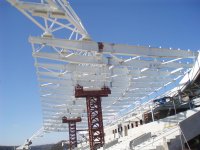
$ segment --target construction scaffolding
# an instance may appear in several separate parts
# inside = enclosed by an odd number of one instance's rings
[[[77,133],[76,128],[76,124],[77,122],[81,122],[81,118],[80,117],[74,118],[67,118],[65,115],[62,119],[62,123],[68,123],[69,129],[69,144],[70,150],[72,150],[76,148],[77,146],[77,136],[76,131]]]
[[[85,97],[86,99],[87,110],[88,118],[89,135],[90,149],[92,150],[96,150],[104,145],[105,142],[104,137],[103,123],[102,112],[101,101],[101,97],[107,97],[109,93],[110,94],[111,94],[111,90],[107,87],[104,87],[99,90],[84,90],[82,86],[78,85],[75,88],[75,96],[76,98]]]

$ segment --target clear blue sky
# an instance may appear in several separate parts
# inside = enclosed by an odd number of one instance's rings
[[[200,49],[200,0],[113,0],[69,0],[72,6],[82,21],[94,41],[102,41],[116,43],[122,43],[136,45],[146,45],[167,47],[196,50]],[[30,21],[13,7],[4,0],[0,0],[0,145],[9,145],[22,144],[26,138],[28,138],[38,129],[42,126],[42,114],[39,95],[39,91],[34,63],[32,56],[32,50],[27,38],[31,35],[36,36],[41,34],[40,30]],[[38,140],[37,144],[55,142],[59,139],[52,136],[53,135],[48,135],[42,140]]]

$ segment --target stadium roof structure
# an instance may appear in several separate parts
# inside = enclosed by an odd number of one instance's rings
[[[197,57],[198,53],[193,51],[146,46],[136,46],[110,43],[98,42],[92,40],[78,17],[66,0],[43,0],[39,1],[21,0],[6,0],[9,2],[26,16],[42,30],[41,36],[35,37],[29,37],[29,42],[31,43],[41,92],[41,98],[43,114],[43,126],[45,131],[54,131],[56,132],[68,130],[67,125],[62,123],[62,117],[65,116],[69,118],[78,117],[82,117],[82,122],[77,124],[77,130],[83,130],[88,129],[87,124],[87,115],[85,98],[75,98],[74,93],[74,87],[78,84],[84,87],[84,89],[98,89],[105,85],[111,89],[111,94],[107,97],[103,98],[102,102],[102,106],[104,125],[111,123],[111,120],[121,117],[119,112],[125,111],[129,108],[133,108],[144,102],[143,99],[147,98],[156,93],[159,93],[163,88],[172,84],[177,85],[180,80],[185,74],[191,70]]]

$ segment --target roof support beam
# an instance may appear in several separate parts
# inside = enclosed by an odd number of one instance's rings
[[[157,48],[141,46],[133,46],[118,44],[113,44],[101,43],[105,46],[104,47],[102,51],[103,53],[112,54],[122,55],[133,56],[146,56],[150,57],[177,58],[194,58],[195,55],[196,57],[198,53],[196,52],[181,50],[173,50],[161,48]],[[48,38],[36,37],[29,37],[29,42],[36,44],[43,44],[54,47],[59,47],[59,48],[76,50],[83,51],[99,52],[98,44],[97,42],[89,41],[75,41],[63,39]]]

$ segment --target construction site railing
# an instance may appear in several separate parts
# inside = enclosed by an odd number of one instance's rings
[[[141,149],[154,144],[155,142],[160,141],[165,139],[163,138],[169,137],[167,136],[171,135],[177,131],[179,131],[179,126],[175,126],[177,127],[170,128],[166,131],[162,132],[163,133],[159,136],[150,138],[153,140],[153,141],[139,148],[141,148]]]

